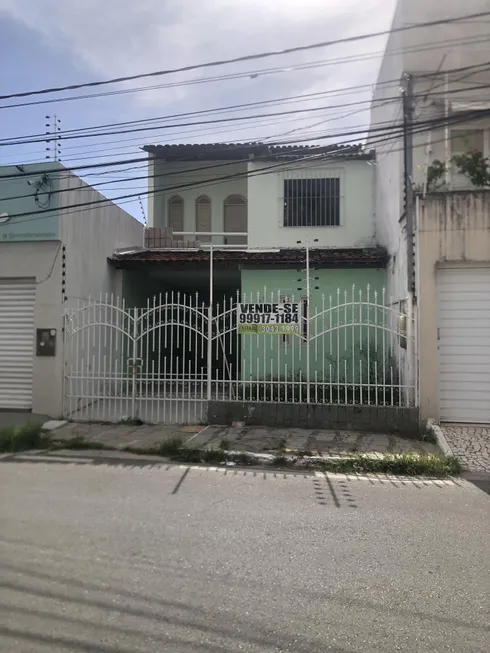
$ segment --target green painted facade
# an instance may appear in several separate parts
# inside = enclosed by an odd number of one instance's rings
[[[372,379],[386,373],[382,370],[383,360],[387,358],[380,353],[388,351],[387,334],[388,311],[381,309],[386,278],[384,269],[316,269],[310,272],[310,381],[320,383],[342,380],[358,382],[365,382],[368,375]],[[307,358],[305,339],[307,326],[305,318],[302,322],[303,337],[274,335],[244,335],[241,339],[242,364],[240,377],[245,381],[268,381],[272,380],[295,381],[306,380]],[[307,311],[306,300],[306,276],[304,271],[280,269],[263,270],[251,269],[242,271],[242,293],[245,301],[279,301],[286,296],[291,301],[300,301],[304,319]]]
[[[0,242],[16,242],[58,240],[60,236],[60,186],[59,171],[63,170],[63,166],[54,162],[47,162],[22,166],[20,171],[17,166],[4,166],[0,168]]]

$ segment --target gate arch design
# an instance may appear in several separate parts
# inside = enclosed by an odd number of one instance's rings
[[[85,302],[66,311],[64,351],[65,379],[64,416],[73,420],[120,421],[126,418],[138,418],[147,423],[205,423],[209,401],[223,401],[388,406],[416,406],[415,323],[410,307],[389,301],[384,292],[353,287],[327,296],[318,294],[308,302],[306,297],[284,296],[280,290],[228,297],[209,307],[196,295],[171,292],[156,296],[143,308],[127,307],[124,301],[110,296]],[[288,335],[239,334],[237,327],[237,306],[239,302],[285,302],[298,302],[301,308],[299,332]]]

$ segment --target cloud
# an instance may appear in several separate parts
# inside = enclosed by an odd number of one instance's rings
[[[134,74],[273,50],[387,29],[391,20],[393,0],[243,0],[208,0],[199,4],[196,0],[85,0],[65,2],[58,0],[0,0],[0,10],[42,36],[47,44],[72,60],[88,80]],[[160,89],[120,97],[140,116],[182,111],[339,89],[374,82],[380,59],[369,58],[364,61],[344,62],[334,60],[380,50],[384,47],[384,39],[371,39],[356,43],[200,70],[187,73],[131,82],[125,86],[174,83],[247,71],[257,71],[279,67],[283,72],[269,73],[254,73],[241,79]],[[317,122],[323,117],[315,114],[300,116],[295,121],[277,120],[276,131],[286,131]],[[369,98],[370,88],[355,94],[329,99],[332,105]],[[286,69],[300,64],[330,59],[330,64],[299,71]],[[322,98],[306,104],[292,104],[281,108],[288,109],[327,105],[326,99]],[[232,138],[261,131],[258,124],[253,128],[224,132]],[[265,135],[275,128],[267,125],[262,131]],[[332,128],[348,123],[337,120]],[[324,114],[325,119],[339,111]],[[359,125],[359,116],[351,118]]]

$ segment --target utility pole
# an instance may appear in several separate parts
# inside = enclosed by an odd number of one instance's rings
[[[402,95],[403,99],[403,141],[404,163],[404,189],[405,203],[406,225],[407,236],[406,240],[407,250],[407,280],[409,293],[414,292],[415,288],[414,259],[414,201],[413,178],[413,81],[412,75],[406,74],[404,78],[404,86]]]

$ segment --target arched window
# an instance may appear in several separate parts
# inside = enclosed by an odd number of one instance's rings
[[[168,204],[168,226],[175,232],[180,232],[184,231],[184,201],[182,197],[178,196],[174,196],[169,199]]]
[[[238,232],[247,232],[247,199],[240,195],[231,195],[224,200],[224,231],[229,233]],[[247,236],[226,236],[226,244],[247,244]]]
[[[196,198],[196,232],[212,232],[211,207],[211,199],[204,195]],[[202,242],[206,242],[211,240],[211,236],[196,236],[196,239]]]

